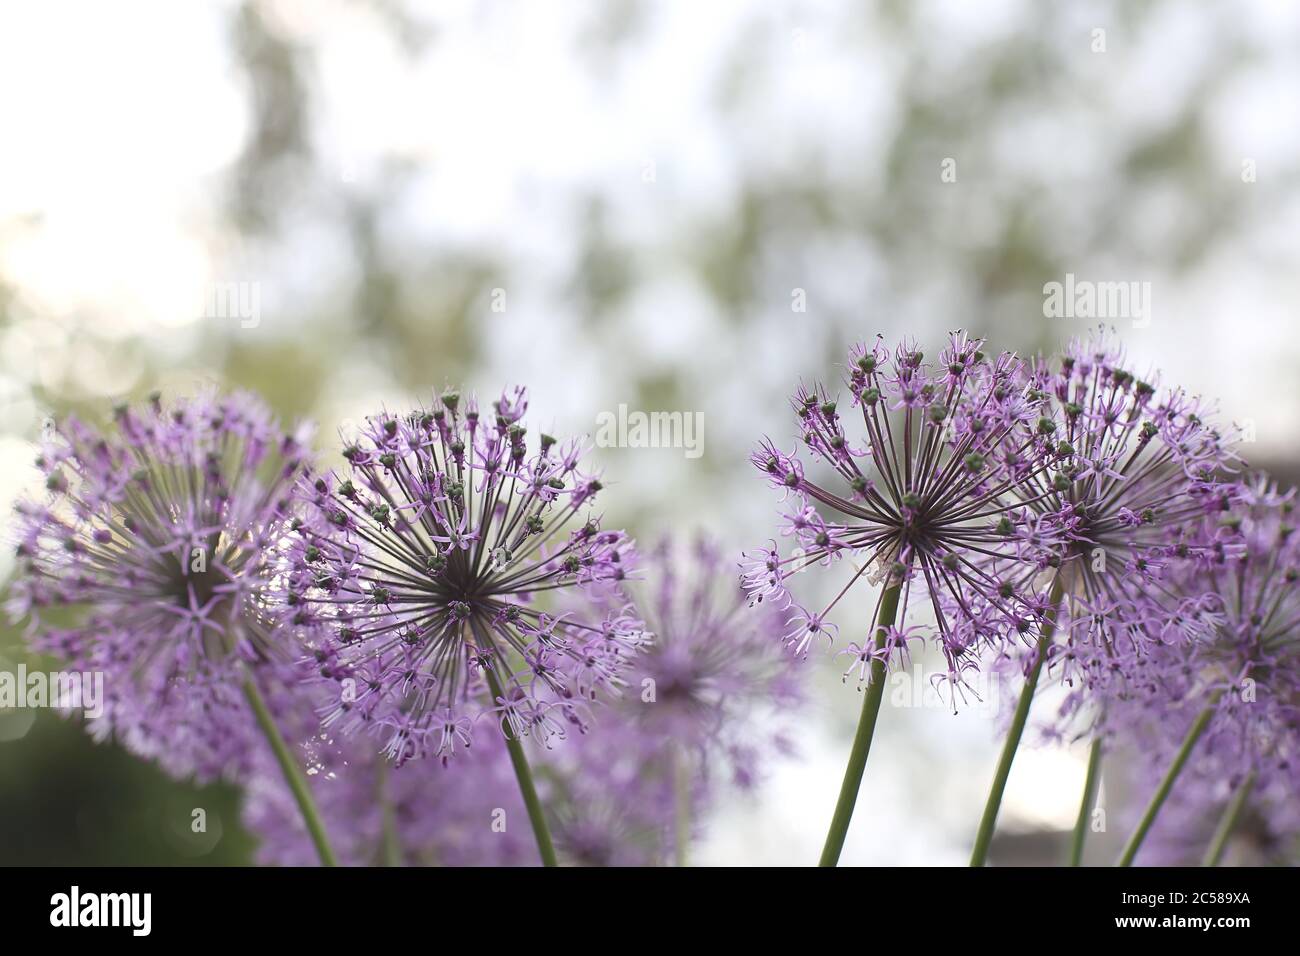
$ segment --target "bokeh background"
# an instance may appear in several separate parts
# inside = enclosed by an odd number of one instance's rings
[[[0,3],[0,507],[34,482],[33,443],[46,419],[74,410],[94,416],[116,400],[214,385],[256,389],[283,415],[319,421],[321,448],[332,454],[334,431],[386,403],[398,407],[454,382],[488,397],[507,382],[531,387],[533,423],[560,434],[595,433],[596,414],[619,407],[704,414],[702,456],[675,449],[598,448],[608,518],[642,536],[707,527],[736,550],[762,544],[776,530],[775,500],[744,458],[765,434],[789,448],[797,434],[786,398],[800,380],[831,379],[853,340],[912,335],[933,352],[957,326],[1021,352],[1054,349],[1095,322],[1044,316],[1044,284],[1066,277],[1151,283],[1151,315],[1113,321],[1140,366],[1219,400],[1224,418],[1248,429],[1248,458],[1290,478],[1300,440],[1300,267],[1300,5],[1280,2],[900,2],[429,2],[321,0],[64,2]],[[197,793],[47,712],[0,712],[0,863],[245,863],[255,844],[238,824],[239,793],[225,786]],[[844,862],[964,863],[998,748],[995,699],[953,713],[923,693],[929,661],[919,658],[914,679],[888,695]],[[812,658],[813,703],[795,722],[798,754],[772,763],[756,795],[730,798],[711,818],[696,863],[811,863],[818,855],[860,702],[831,655]],[[1056,862],[1078,808],[1085,752],[1041,746],[1018,755],[1003,808],[995,862]],[[1101,805],[1122,821],[1124,764],[1107,765]],[[1095,860],[1110,859],[1124,827],[1115,821],[1089,845]],[[18,628],[6,621],[0,653],[8,664],[25,659]],[[208,807],[209,833],[189,833],[192,806]],[[217,294],[233,287],[244,296],[242,311]]]

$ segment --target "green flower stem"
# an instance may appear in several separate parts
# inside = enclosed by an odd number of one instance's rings
[[[1238,786],[1221,818],[1202,862],[1204,867],[1216,867],[1220,862],[1228,840],[1237,823],[1246,804],[1255,783],[1255,772],[1251,771]]]
[[[547,867],[558,867],[556,854],[543,809],[536,790],[529,764],[520,739],[504,729],[509,754],[536,840],[543,865]],[[494,671],[490,668],[483,668],[494,700],[504,699],[504,695]]]
[[[680,747],[675,746],[673,750],[672,767],[674,778],[675,841],[674,852],[674,865],[678,867],[686,867],[691,825],[691,809],[690,805],[691,787],[688,762]]]
[[[325,866],[338,866],[337,861],[328,841],[324,827],[311,793],[307,780],[280,732],[253,677],[249,676],[243,681],[243,690],[261,730],[272,750],[286,782],[290,788],[321,862]]]
[[[378,762],[378,792],[382,813],[382,838],[381,855],[384,867],[400,867],[404,865],[403,856],[396,821],[396,813],[391,794],[391,764],[386,759]]]
[[[1131,866],[1135,856],[1194,748],[1211,720],[1219,695],[1216,694],[1209,705],[1196,718],[1184,739],[1179,751],[1149,803],[1138,825],[1125,847],[1117,865],[1123,867]]]
[[[1076,867],[1081,865],[1090,816],[1096,799],[1100,779],[1101,743],[1100,738],[1094,738],[1091,744],[1083,794],[1079,812],[1073,835],[1070,857],[1070,866]]]
[[[1058,572],[1054,579],[1049,597],[1049,603],[1040,637],[1035,649],[1035,659],[1022,690],[1000,758],[978,830],[969,866],[980,867],[984,865],[994,832],[1001,801],[1024,730],[1043,664],[1054,633],[1060,604],[1064,593],[1064,576]]]
[[[886,588],[881,597],[874,645],[877,653],[870,666],[870,683],[864,694],[862,710],[841,789],[819,864],[823,867],[833,867],[837,865],[854,809],[870,748],[878,714],[883,697],[886,678],[885,665],[879,655],[886,645],[888,630],[895,622],[903,581],[897,581]]]

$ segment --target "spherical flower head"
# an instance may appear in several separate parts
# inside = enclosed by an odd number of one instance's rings
[[[580,470],[583,447],[542,435],[530,442],[523,421],[526,397],[520,388],[493,403],[491,414],[481,415],[475,401],[447,391],[433,408],[372,416],[344,451],[345,470],[304,479],[297,490],[305,515],[286,545],[290,570],[280,602],[286,621],[328,631],[314,656],[322,679],[334,685],[334,703],[323,716],[327,726],[347,733],[368,730],[384,736],[386,752],[400,763],[430,752],[445,761],[469,743],[483,718],[515,735],[549,736],[585,726],[590,701],[619,692],[628,663],[647,637],[642,623],[617,596],[634,565],[634,545],[622,531],[603,530],[590,508],[601,482]],[[557,593],[585,597],[563,613],[552,611]]]
[[[1141,672],[1147,683],[1106,684],[1093,691],[1105,716],[1101,728],[1115,737],[1138,738],[1147,753],[1173,756],[1196,717],[1208,706],[1213,713],[1196,752],[1197,763],[1207,775],[1222,779],[1240,779],[1251,773],[1262,783],[1285,781],[1293,787],[1300,768],[1300,592],[1295,586],[1300,573],[1300,540],[1294,531],[1294,492],[1280,493],[1272,486],[1260,481],[1247,486],[1226,520],[1238,534],[1238,548],[1225,550],[1202,562],[1179,564],[1168,577],[1167,586],[1184,597],[1182,611],[1165,641],[1152,649]],[[1207,536],[1224,520],[1203,519]]]
[[[1035,523],[1060,543],[1058,559],[1063,597],[1059,630],[1066,639],[1053,649],[1053,667],[1071,681],[1132,680],[1153,648],[1169,640],[1199,594],[1174,589],[1169,582],[1182,571],[1219,558],[1234,547],[1232,529],[1213,524],[1239,498],[1238,462],[1229,440],[1211,424],[1211,410],[1179,390],[1162,388],[1155,375],[1139,376],[1132,371],[1121,348],[1103,330],[1071,343],[1058,361],[1039,360],[1032,370],[1029,395],[1035,415],[1006,438],[1000,451],[1005,466],[1024,476],[1018,488]]]
[[[888,663],[905,659],[909,641],[923,634],[907,616],[935,612],[938,640],[949,662],[949,679],[960,685],[972,663],[971,648],[1029,634],[1041,618],[1040,575],[1054,542],[1045,530],[1033,535],[1024,529],[1029,516],[1016,489],[1022,476],[1003,468],[998,451],[1009,434],[1024,425],[1029,415],[1022,364],[1010,354],[986,356],[981,342],[956,331],[936,364],[907,342],[890,354],[879,344],[853,348],[845,380],[854,417],[861,417],[861,435],[850,436],[842,407],[823,387],[800,388],[793,401],[810,462],[765,441],[751,460],[781,494],[785,523],[782,534],[795,546],[785,558],[776,546],[747,554],[742,579],[753,601],[792,607],[787,641],[800,655],[837,632],[829,613],[854,584],[862,580],[901,588],[897,626],[886,628],[884,645],[877,648],[875,620],[860,642],[850,646],[849,674],[869,675],[872,659]],[[854,572],[836,598],[816,612],[794,603],[788,589],[789,576],[810,567],[850,564]]]
[[[278,634],[265,607],[278,571],[272,546],[289,528],[290,488],[307,467],[306,433],[285,434],[262,404],[250,397],[208,395],[167,404],[155,395],[144,408],[118,407],[111,426],[100,430],[70,418],[44,444],[37,462],[45,475],[46,496],[17,504],[19,574],[8,605],[13,616],[31,615],[36,648],[58,655],[79,670],[104,672],[108,698],[104,716],[92,722],[98,737],[113,733],[138,754],[159,759],[174,773],[207,778],[229,773],[244,757],[253,728],[238,685],[249,669],[285,665],[301,652]],[[72,612],[77,621],[72,627],[48,628],[46,617],[55,610]]]
[[[646,556],[644,598],[638,605],[656,639],[635,662],[629,678],[634,690],[620,701],[619,714],[644,725],[647,734],[672,742],[699,775],[706,775],[710,766],[743,757],[732,776],[747,782],[753,779],[763,742],[756,737],[759,724],[771,724],[763,715],[792,715],[804,703],[803,671],[790,668],[781,644],[787,616],[771,603],[747,613],[745,591],[735,585],[728,563],[715,541],[701,535],[689,544],[665,539]]]
[[[1226,715],[1233,714],[1245,752],[1242,765],[1261,771],[1271,766],[1284,775],[1300,767],[1300,587],[1300,538],[1295,529],[1296,491],[1285,491],[1259,477],[1243,487],[1241,497],[1226,515],[1203,518],[1203,535],[1216,541],[1201,561],[1181,563],[1170,578],[1180,592],[1195,596],[1195,605],[1175,623],[1190,642],[1190,655],[1202,685],[1221,692],[1216,730],[1224,729]]]
[[[633,662],[627,674],[629,692],[601,707],[595,717],[598,732],[570,739],[547,754],[541,773],[553,786],[549,807],[557,849],[568,862],[581,865],[663,865],[678,855],[677,839],[699,836],[727,781],[743,790],[754,787],[765,761],[777,751],[788,750],[783,723],[803,705],[803,671],[789,667],[781,642],[786,616],[772,603],[750,612],[743,589],[727,584],[729,563],[713,540],[700,535],[688,543],[665,537],[646,556],[641,577],[631,590],[654,639]],[[684,833],[678,819],[690,821]]]

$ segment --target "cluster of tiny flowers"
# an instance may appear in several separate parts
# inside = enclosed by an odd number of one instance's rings
[[[502,735],[484,735],[456,758],[456,773],[446,773],[437,761],[412,761],[398,769],[364,737],[331,735],[311,729],[295,748],[307,770],[312,793],[340,863],[355,866],[534,866],[539,858]],[[705,813],[707,786],[700,777],[686,782],[684,794],[667,758],[668,742],[647,733],[643,725],[607,712],[601,713],[599,733],[575,735],[546,751],[536,766],[537,785],[558,853],[566,864],[582,866],[654,866],[672,862],[677,801],[684,797],[693,820]],[[315,866],[317,855],[292,795],[268,754],[261,753],[247,783],[243,823],[259,841],[257,859],[266,865]],[[280,724],[303,730],[301,705],[307,700],[300,694],[296,713],[280,717]]]
[[[707,810],[708,788],[703,778],[686,776],[673,762],[671,742],[649,735],[642,724],[602,712],[599,732],[568,739],[548,753],[539,774],[548,786],[549,820],[557,851],[567,864],[581,866],[658,866],[672,863],[677,836],[677,815],[682,812],[691,823],[688,839],[698,833],[698,822]]]
[[[340,863],[349,866],[517,866],[536,864],[537,852],[502,737],[486,738],[459,759],[458,773],[445,773],[436,762],[420,760],[398,770],[364,738],[312,735],[301,748],[313,796]],[[259,842],[256,859],[266,865],[311,866],[319,861],[299,811],[280,771],[267,759],[262,759],[247,786],[242,821]]]
[[[1095,720],[1099,712],[1090,706],[1099,695],[1153,693],[1156,674],[1149,665],[1157,648],[1183,642],[1190,616],[1197,615],[1202,593],[1186,572],[1222,561],[1240,547],[1230,523],[1216,523],[1241,495],[1237,460],[1230,443],[1210,423],[1210,414],[1200,401],[1177,390],[1162,390],[1154,376],[1138,377],[1127,365],[1125,354],[1103,331],[1071,343],[1057,363],[1040,360],[1032,367],[1028,394],[1035,415],[1006,438],[1002,466],[1019,478],[1015,486],[1030,517],[1026,523],[1054,541],[1055,590],[1059,597],[1058,638],[1048,650],[1049,669],[1072,689],[1062,719]]]
[[[279,715],[279,723],[298,734],[296,752],[306,769],[313,796],[340,863],[355,866],[534,866],[537,852],[502,735],[483,735],[457,758],[457,772],[446,773],[437,761],[412,761],[399,769],[363,737],[331,735],[303,723],[305,697],[299,693],[293,713]],[[566,864],[582,866],[655,866],[672,862],[679,800],[687,801],[684,810],[696,822],[707,812],[710,788],[702,777],[684,780],[674,774],[671,742],[652,735],[643,724],[607,711],[601,714],[599,733],[573,736],[546,751],[536,766],[537,785],[558,853]],[[318,858],[293,797],[268,753],[260,751],[247,781],[243,823],[259,841],[257,859],[267,865],[314,866]]]
[[[1195,866],[1204,864],[1206,851],[1245,778],[1216,776],[1209,768],[1216,760],[1201,762],[1195,753],[1157,817],[1138,857],[1142,864],[1150,866]],[[1232,828],[1221,862],[1228,865],[1253,866],[1292,866],[1300,856],[1300,806],[1295,799],[1295,783],[1274,779],[1254,782]],[[1133,794],[1143,799],[1160,784],[1156,766],[1145,761],[1139,764]],[[1145,807],[1135,800],[1122,807],[1122,821],[1131,828]],[[1151,755],[1172,759],[1170,752]]]
[[[640,695],[628,694],[617,709],[620,715],[639,723],[649,738],[669,742],[691,766],[691,775],[704,776],[717,761],[730,765],[735,782],[747,786],[753,782],[761,758],[754,740],[755,723],[766,714],[788,717],[804,703],[803,672],[788,668],[782,648],[786,616],[774,605],[758,608],[756,613],[746,612],[746,595],[729,572],[730,564],[714,541],[698,536],[688,548],[665,538],[647,557],[645,573],[648,598],[640,605],[656,641],[635,663],[632,680]],[[770,740],[778,751],[786,746],[778,726]]]
[[[911,617],[933,614],[951,685],[961,687],[976,664],[975,649],[1032,634],[1046,610],[1040,580],[1056,549],[1049,528],[1035,521],[1025,503],[1034,497],[1022,486],[1037,473],[1006,468],[1010,437],[1028,429],[1034,417],[1023,363],[1007,352],[990,358],[981,351],[982,342],[954,332],[938,363],[927,363],[915,345],[903,344],[891,355],[879,344],[853,348],[845,380],[853,409],[862,416],[862,435],[850,436],[838,404],[824,388],[800,389],[793,398],[810,464],[766,440],[750,459],[784,497],[784,534],[795,546],[785,557],[776,545],[746,554],[741,578],[752,599],[794,609],[786,641],[802,656],[816,640],[836,634],[829,614],[859,579],[901,588],[897,621],[877,636],[880,604],[865,637],[843,651],[851,659],[845,677],[869,680],[872,662],[906,662],[909,642],[923,635]],[[852,565],[850,580],[829,603],[814,612],[796,603],[787,589],[790,577],[809,566]],[[827,477],[813,477],[810,466],[821,466]]]
[[[1223,803],[1230,792],[1249,778],[1254,808],[1270,808],[1300,788],[1300,629],[1300,539],[1294,528],[1294,492],[1281,493],[1261,480],[1247,486],[1226,519],[1205,530],[1208,537],[1225,523],[1237,534],[1237,546],[1202,562],[1183,564],[1166,581],[1174,592],[1184,595],[1183,641],[1163,643],[1153,650],[1145,669],[1151,686],[1143,693],[1108,693],[1098,702],[1106,717],[1101,727],[1116,744],[1123,742],[1140,752],[1145,766],[1169,766],[1193,722],[1209,707],[1212,714],[1178,785],[1188,794],[1201,794],[1207,802]],[[1300,836],[1295,817],[1275,812],[1261,823],[1277,838]]]
[[[699,536],[688,545],[665,538],[646,555],[643,570],[645,596],[637,605],[656,638],[627,673],[630,691],[599,713],[600,732],[568,743],[548,756],[547,766],[557,782],[554,833],[558,848],[572,862],[590,865],[663,865],[685,852],[677,843],[698,838],[726,783],[751,789],[769,755],[789,750],[783,723],[803,704],[803,671],[789,668],[782,646],[785,616],[774,604],[749,613],[744,595],[727,571],[731,565],[713,541]]]
[[[274,544],[287,532],[290,489],[307,467],[306,435],[282,433],[263,404],[246,396],[204,397],[166,405],[156,396],[144,408],[118,407],[111,428],[98,429],[71,418],[44,441],[37,464],[45,474],[46,496],[17,504],[18,573],[7,608],[14,617],[31,617],[34,648],[56,655],[76,670],[105,674],[104,715],[89,724],[97,737],[115,736],[136,754],[157,759],[174,774],[207,779],[244,773],[256,730],[241,694],[241,680],[251,677],[263,686],[281,686],[301,650],[277,634],[267,606],[277,572]],[[66,611],[75,615],[76,624],[52,627]]]
[[[385,752],[399,763],[427,753],[445,760],[470,743],[475,725],[486,715],[516,736],[531,734],[545,738],[587,725],[590,701],[619,692],[630,660],[648,639],[643,624],[619,594],[635,560],[633,544],[622,531],[603,530],[590,508],[601,482],[579,470],[584,447],[540,434],[531,447],[522,421],[527,405],[523,389],[504,394],[482,417],[475,401],[447,391],[433,408],[372,416],[344,452],[345,472],[307,477],[297,487],[301,517],[287,543],[289,569],[280,600],[286,622],[324,633],[315,655],[320,677],[336,686],[323,724],[346,733],[368,730],[386,737]],[[565,614],[546,611],[540,602],[549,592],[580,593],[591,601],[570,601]]]
[[[804,703],[804,670],[788,663],[833,640],[855,587],[875,586],[875,609],[839,654],[858,689],[908,661],[914,643],[932,644],[947,661],[937,689],[964,696],[981,670],[1033,694],[1043,673],[1065,691],[1044,732],[1057,741],[1083,735],[1138,755],[1146,793],[1187,757],[1142,861],[1196,862],[1224,808],[1243,806],[1231,853],[1245,861],[1286,860],[1300,841],[1300,537],[1294,529],[1295,494],[1241,474],[1244,467],[1204,403],[1135,370],[1104,330],[1071,343],[1059,358],[1025,362],[956,331],[935,360],[908,341],[889,352],[880,341],[851,348],[839,396],[818,383],[792,396],[801,446],[788,453],[766,439],[749,459],[780,497],[781,542],[742,554],[740,588],[715,542],[660,543],[643,563],[626,532],[603,529],[594,505],[602,483],[583,469],[584,443],[527,433],[525,391],[506,391],[488,407],[448,390],[426,408],[370,416],[342,449],[344,467],[316,471],[302,430],[287,434],[258,400],[242,395],[121,406],[103,429],[70,418],[44,440],[37,462],[46,488],[16,505],[17,574],[6,608],[29,623],[31,647],[104,679],[103,716],[86,726],[180,777],[232,779],[248,789],[245,817],[265,864],[304,865],[328,857],[280,743],[295,753],[340,862],[352,865],[524,865],[538,861],[528,815],[544,814],[561,860],[577,865],[658,865],[683,861],[727,785],[751,788],[771,755],[787,750],[785,723]],[[805,605],[792,586],[811,567],[840,574],[829,600]],[[536,806],[518,743],[535,737]]]

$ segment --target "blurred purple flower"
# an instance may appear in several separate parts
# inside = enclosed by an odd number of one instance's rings
[[[306,740],[303,757],[311,790],[341,864],[353,866],[521,866],[536,863],[537,855],[503,737],[487,737],[458,759],[458,772],[450,773],[436,761],[416,761],[398,769],[363,738],[321,735]],[[256,859],[265,865],[314,866],[318,858],[293,797],[270,759],[263,760],[248,786],[242,822],[260,840]]]
[[[277,631],[266,607],[278,570],[272,545],[288,531],[290,488],[307,466],[306,435],[281,433],[265,406],[248,395],[206,396],[165,405],[156,395],[144,409],[117,408],[112,428],[99,430],[70,418],[45,443],[38,460],[48,492],[44,500],[23,500],[17,507],[19,573],[7,606],[13,617],[31,616],[34,648],[56,655],[78,671],[105,673],[106,697],[104,716],[88,724],[97,738],[113,735],[136,754],[159,760],[171,773],[203,779],[246,774],[257,731],[239,685],[251,671],[272,704],[301,649]],[[84,612],[74,626],[52,627],[54,610]]]
[[[729,783],[743,790],[752,789],[771,755],[789,750],[785,725],[803,704],[803,672],[790,668],[781,644],[784,615],[772,604],[751,612],[716,543],[701,535],[688,545],[665,537],[646,556],[637,607],[654,635],[654,642],[635,658],[627,674],[630,691],[598,710],[599,732],[565,742],[548,753],[540,773],[550,786],[553,832],[558,849],[569,862],[590,865],[663,865],[683,861],[690,841],[700,836]]]
[[[1293,795],[1300,786],[1300,588],[1300,539],[1293,526],[1295,491],[1283,493],[1261,480],[1247,486],[1225,521],[1239,535],[1238,546],[1198,562],[1179,563],[1164,582],[1172,593],[1185,595],[1179,638],[1152,646],[1142,672],[1147,683],[1136,693],[1130,685],[1107,684],[1099,701],[1104,718],[1101,728],[1116,745],[1136,748],[1143,766],[1161,774],[1172,762],[1197,717],[1209,708],[1212,714],[1174,791],[1186,813],[1207,812],[1226,803],[1231,792],[1249,778],[1251,788],[1247,806],[1274,837],[1300,839],[1299,818],[1278,810],[1278,795]],[[1200,521],[1211,535],[1225,522],[1208,517]]]
[[[649,596],[639,606],[656,640],[635,662],[630,677],[635,693],[627,695],[616,710],[643,725],[648,736],[671,742],[697,763],[694,772],[702,773],[735,745],[755,745],[756,721],[762,714],[790,714],[803,704],[803,674],[789,668],[782,650],[783,615],[772,605],[747,614],[745,592],[736,586],[716,542],[699,536],[688,548],[665,538],[647,557],[645,571]]]

